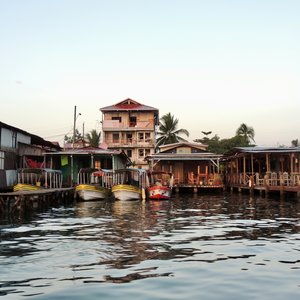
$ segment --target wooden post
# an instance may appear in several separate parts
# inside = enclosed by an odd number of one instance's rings
[[[244,156],[243,159],[243,183],[247,182],[246,181],[246,156]]]
[[[270,172],[270,166],[269,155],[270,154],[266,153],[266,166],[267,170],[265,171]]]

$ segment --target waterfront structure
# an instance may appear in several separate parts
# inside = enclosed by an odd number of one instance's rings
[[[128,98],[114,105],[101,108],[99,109],[102,113],[102,124],[103,140],[107,145],[109,149],[115,150],[124,151],[131,160],[135,167],[148,169],[148,165],[144,159],[145,157],[154,153],[155,151],[155,130],[159,123],[159,113],[158,109],[139,103],[136,101]]]
[[[131,164],[131,161],[123,151],[98,148],[86,147],[88,148],[77,148],[71,149],[64,151],[60,151],[53,153],[45,153],[45,162],[52,168],[61,170],[63,174],[63,185],[68,187],[76,185],[78,180],[77,176],[80,169],[85,168],[108,169],[113,171],[117,169],[125,168],[126,166]]]
[[[181,142],[159,146],[159,152],[148,156],[145,158],[149,165],[150,171],[160,171],[169,172],[174,174],[174,187],[178,189],[181,188],[188,188],[193,187],[196,192],[198,189],[209,188],[214,189],[219,188],[223,188],[223,183],[220,162],[222,155],[215,154],[207,151],[208,146],[200,143]]]
[[[59,145],[43,139],[43,138],[2,122],[0,122],[0,190],[10,190],[16,184],[17,178],[17,168],[30,168],[47,167],[44,161],[44,153],[56,151],[60,149]]]
[[[223,156],[226,162],[225,175],[225,180],[226,186],[232,189],[236,188],[241,191],[243,189],[263,191],[266,193],[279,191],[282,194],[290,192],[296,193],[300,196],[300,147],[262,147],[257,146],[253,147],[237,147],[232,149]]]

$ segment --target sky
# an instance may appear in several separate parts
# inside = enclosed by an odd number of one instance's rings
[[[222,139],[233,137],[240,124],[244,123],[254,128],[256,145],[270,146],[291,145],[291,141],[300,138],[300,0],[108,0],[0,0],[0,121],[40,136],[47,140],[62,142],[65,135],[72,135],[75,105],[80,116],[76,119],[77,130],[87,133],[93,129],[100,130],[102,115],[99,109],[129,98],[158,109],[160,117],[169,112],[180,121],[177,127],[189,130],[188,141],[205,137],[200,131],[212,131],[211,137],[216,134]]]

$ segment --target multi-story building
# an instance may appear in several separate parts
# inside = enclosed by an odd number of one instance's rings
[[[148,168],[148,165],[144,158],[149,155],[155,153],[155,138],[156,126],[159,125],[159,113],[158,109],[139,103],[129,98],[114,105],[101,108],[99,109],[102,113],[102,122],[103,140],[107,145],[109,149],[123,150],[131,160],[136,167]]]

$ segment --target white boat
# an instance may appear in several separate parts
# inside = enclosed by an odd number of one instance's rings
[[[17,170],[17,184],[13,188],[14,191],[31,191],[43,189],[57,189],[62,187],[62,173],[60,170],[56,170],[47,168],[21,168]]]
[[[149,186],[147,189],[147,195],[149,199],[161,200],[165,200],[170,199],[172,193],[173,183],[174,177],[172,173],[160,171],[154,171],[152,172],[148,172],[149,182]]]
[[[105,199],[109,197],[111,191],[112,177],[112,171],[108,170],[92,168],[81,168],[78,174],[78,183],[76,186],[76,193],[80,199],[85,201],[92,200],[96,200]]]
[[[115,199],[123,201],[130,200],[138,200],[146,198],[145,190],[148,186],[148,180],[146,171],[142,169],[132,168],[125,169],[119,169],[114,172],[113,181],[114,183],[112,187],[112,193]]]

